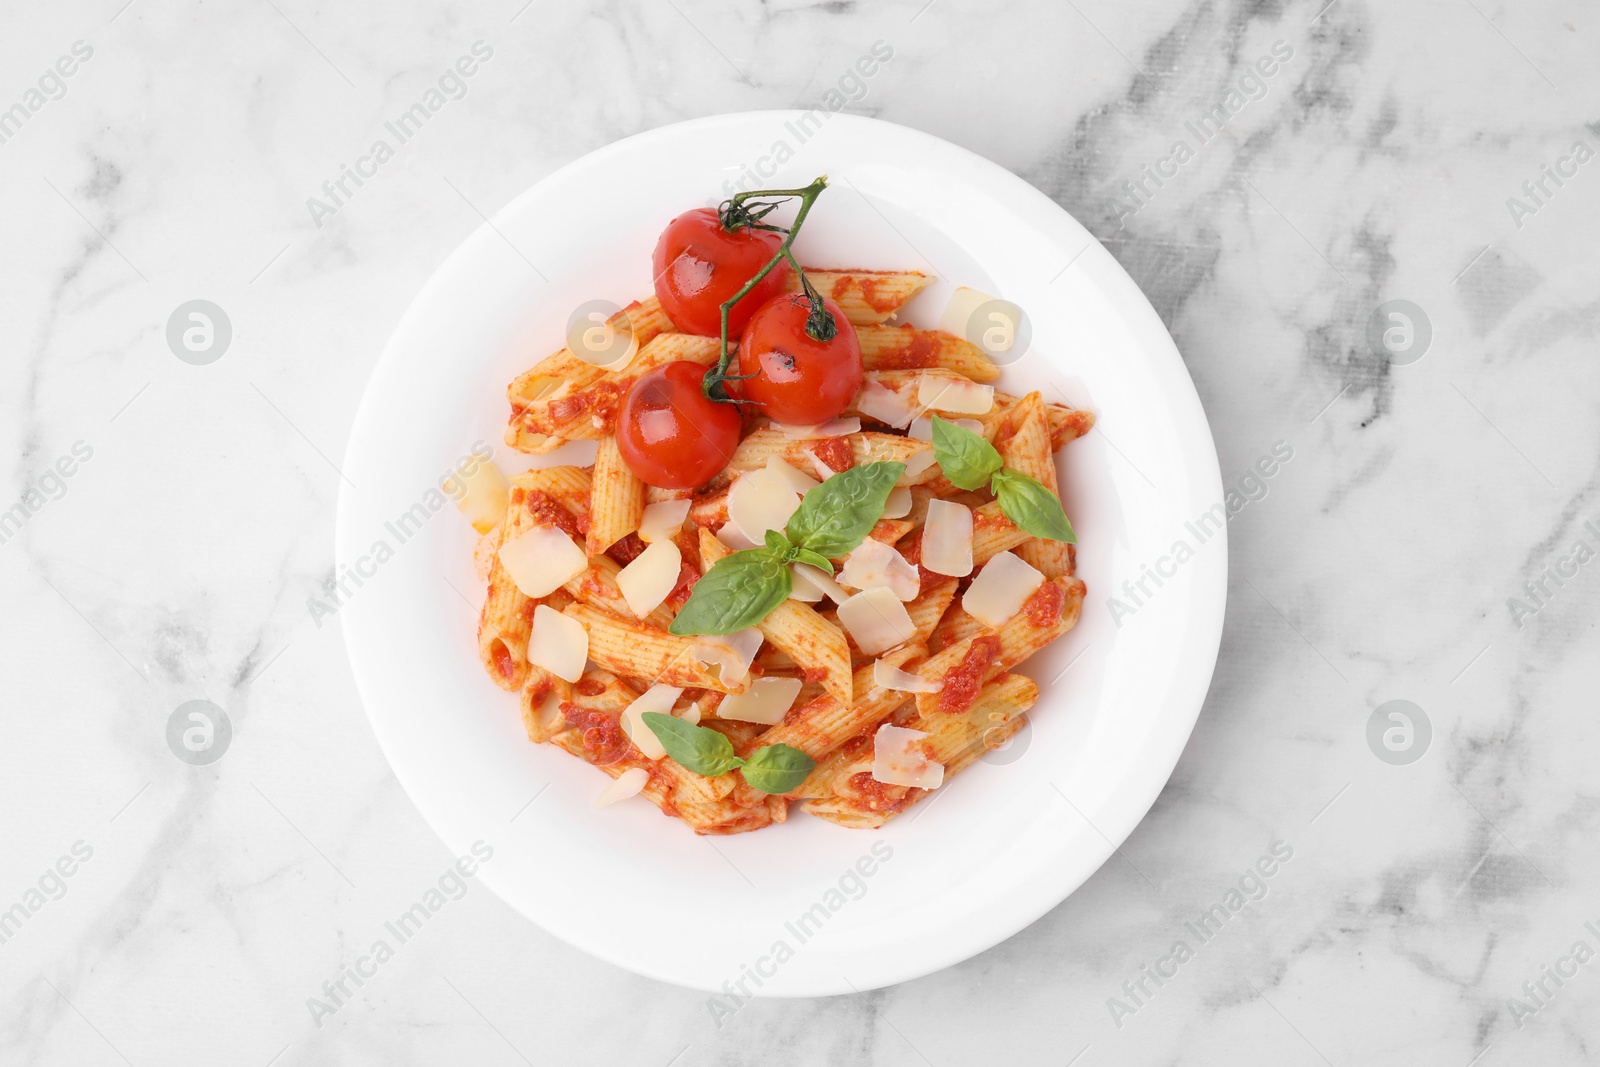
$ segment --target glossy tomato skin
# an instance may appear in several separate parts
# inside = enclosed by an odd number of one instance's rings
[[[662,232],[652,256],[655,291],[664,311],[681,331],[707,336],[720,336],[720,304],[729,299],[775,255],[782,243],[783,234],[745,228],[731,233],[722,227],[716,208],[698,208],[675,217]],[[738,335],[755,309],[783,290],[792,271],[787,262],[781,262],[752,290],[729,310],[729,339]]]
[[[616,437],[623,460],[640,479],[652,486],[671,489],[691,488],[704,484],[726,467],[737,447],[741,432],[741,418],[734,404],[714,402],[704,396],[702,384],[708,368],[697,363],[680,361],[662,365],[641,376],[625,398],[617,421]]]
[[[738,351],[738,374],[756,376],[736,383],[742,396],[760,405],[762,413],[777,422],[792,425],[815,425],[835,418],[851,404],[863,381],[863,365],[859,341],[854,328],[837,304],[825,297],[822,304],[835,320],[836,336],[826,341],[817,341],[806,332],[806,321],[812,305],[802,294],[784,294],[773,298],[756,310],[742,334]]]

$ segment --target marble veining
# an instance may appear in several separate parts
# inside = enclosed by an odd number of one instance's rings
[[[0,88],[2,514],[24,502],[0,538],[0,662],[6,742],[0,749],[0,1061],[9,1064],[957,1064],[1566,1064],[1592,1061],[1600,1032],[1600,864],[1595,850],[1600,521],[1600,161],[1597,9],[1578,0],[1314,0],[621,2],[426,2],[404,10],[292,0],[232,6],[102,0],[10,10]],[[303,605],[332,579],[332,515],[349,418],[383,339],[433,267],[492,211],[553,169],[620,136],[706,113],[815,104],[876,40],[895,52],[846,109],[926,130],[992,158],[1043,190],[1088,226],[1143,287],[1175,338],[1207,408],[1229,485],[1280,439],[1295,456],[1230,523],[1232,588],[1221,656],[1202,718],[1170,783],[1142,825],[1084,888],[1024,932],[961,966],[887,990],[820,1001],[752,1002],[717,1026],[703,996],[624,973],[554,941],[474,884],[317,1027],[306,1008],[451,861],[387,770],[359,708],[336,626],[316,626]],[[328,216],[307,204],[478,40],[494,50],[464,89]],[[234,742],[219,763],[186,767],[168,746],[168,717],[195,698],[226,710]],[[215,363],[175,360],[167,335],[174,308],[201,297],[226,310],[233,339]],[[1409,700],[1432,728],[1422,759],[1400,762],[1370,718]],[[1398,323],[1416,347],[1374,343]]]

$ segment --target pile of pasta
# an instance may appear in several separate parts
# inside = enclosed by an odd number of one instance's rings
[[[838,303],[858,332],[866,373],[861,393],[844,418],[818,428],[777,427],[747,413],[741,442],[722,475],[694,491],[648,488],[623,463],[612,431],[623,396],[643,372],[675,359],[714,364],[718,339],[677,333],[654,298],[630,305],[610,321],[635,339],[627,358],[601,368],[563,348],[511,382],[508,445],[538,455],[579,439],[598,443],[593,466],[547,466],[510,477],[497,512],[480,520],[479,569],[488,582],[478,634],[481,663],[496,686],[519,694],[528,739],[558,746],[614,778],[602,801],[636,793],[701,834],[741,833],[786,820],[791,804],[845,827],[878,827],[931,791],[874,778],[874,736],[886,725],[918,731],[914,758],[942,766],[944,782],[1011,738],[1038,697],[1037,685],[1013,669],[1075,625],[1086,588],[1074,575],[1074,545],[1032,538],[1007,519],[987,491],[961,491],[943,477],[927,437],[930,415],[963,421],[995,446],[1006,465],[1058,491],[1054,452],[1093,427],[1090,412],[993,389],[999,371],[979,347],[952,333],[890,324],[904,303],[933,280],[918,272],[807,270],[815,287]],[[869,538],[892,548],[917,576],[903,603],[915,631],[896,647],[867,656],[837,614],[841,584],[797,582],[795,592],[758,625],[759,639],[675,637],[667,629],[698,577],[730,551],[750,546],[728,514],[733,485],[759,471],[778,475],[799,489],[859,463],[904,462],[905,475]],[[756,792],[735,772],[704,778],[673,761],[637,719],[640,709],[676,715],[726,735],[738,756],[781,741],[817,762],[802,784],[783,796]],[[1043,575],[1014,615],[992,626],[962,608],[961,596],[985,563],[1008,551]],[[920,566],[924,518],[938,499],[971,508],[973,575],[952,578]],[[572,577],[542,597],[527,596],[508,572],[500,548],[520,537],[549,558],[577,549]],[[654,543],[673,542],[681,567],[665,598],[643,610],[622,572]],[[771,678],[793,679],[787,705],[750,712],[752,686]]]

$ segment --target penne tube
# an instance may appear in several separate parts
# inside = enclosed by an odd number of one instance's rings
[[[930,653],[937,653],[952,645],[985,631],[987,627],[980,621],[963,610],[958,603],[952,605],[933,631],[927,643]]]
[[[931,276],[914,271],[828,270],[805,268],[805,274],[819,293],[838,304],[848,320],[857,327],[884,323],[894,316],[903,305],[935,279]],[[799,278],[791,273],[787,285],[788,291],[801,292]]]
[[[1017,403],[1009,417],[1014,430],[997,446],[1005,466],[1034,479],[1059,496],[1058,479],[1042,397],[1038,392],[1032,392]],[[1063,542],[1029,537],[1018,546],[1016,555],[1051,579],[1072,573],[1068,545]]]
[[[520,708],[528,740],[538,743],[546,742],[564,727],[560,712],[560,703],[573,698],[573,685],[551,674],[537,665],[530,665],[529,677],[520,694]]]
[[[564,613],[580,622],[589,633],[589,658],[598,666],[619,675],[688,688],[699,688],[725,692],[744,692],[746,683],[728,684],[719,679],[721,674],[692,656],[694,639],[673,635],[641,621],[628,621],[588,604],[576,603],[566,608]]]
[[[597,556],[627,535],[638,530],[644,509],[644,484],[624,462],[615,435],[600,439],[593,471],[586,548],[588,556]]]
[[[652,761],[636,755],[608,763],[597,763],[595,754],[584,746],[581,730],[569,729],[556,734],[552,741],[570,753],[594,765],[614,779],[629,769],[644,769],[650,776],[640,794],[666,814],[680,819],[699,835],[721,835],[753,831],[773,822],[769,806],[744,807],[725,799],[715,799],[686,783],[689,778],[698,777],[670,760]]]
[[[953,714],[967,709],[985,682],[1020,663],[1072,628],[1079,618],[1085,587],[1082,581],[1071,577],[1046,580],[1017,614],[1008,619],[997,631],[987,629],[950,645],[909,670],[925,679],[944,683],[940,693],[915,694],[918,715],[926,717],[937,712]]]
[[[999,370],[982,350],[965,339],[943,331],[917,329],[910,326],[859,326],[856,333],[861,347],[864,371],[918,371],[928,369],[946,370],[980,383],[991,383],[999,377]]]
[[[515,378],[508,388],[508,398],[515,409],[551,394],[556,388],[580,389],[605,376],[604,368],[579,357],[566,346]],[[631,332],[636,344],[642,348],[661,333],[673,332],[674,328],[653,294],[645,301],[632,303],[606,320],[613,330]]]
[[[915,641],[926,646],[954,599],[959,583],[956,578],[933,576],[939,580],[924,580],[918,596],[906,605],[907,612],[916,628]]]
[[[983,689],[967,713],[956,715],[937,713],[930,719],[917,718],[906,725],[929,734],[920,742],[932,760],[945,767],[942,788],[948,788],[950,779],[1013,736],[1025,720],[1025,713],[1036,702],[1038,689],[1030,678],[1003,673]],[[853,828],[878,827],[933,791],[884,783],[872,777],[874,737],[862,735],[818,767],[794,795],[807,797],[801,807],[811,814]]]
[[[1044,406],[1050,432],[1052,451],[1058,451],[1067,443],[1088,433],[1095,423],[1095,415],[1091,412],[1054,402],[1046,402]],[[994,406],[988,414],[973,416],[984,425],[984,434],[992,443],[1004,433],[1010,433],[1008,420],[1012,410],[1021,399],[996,390]]]
[[[527,681],[530,670],[527,649],[537,602],[520,591],[499,560],[497,546],[491,560],[485,600],[480,612],[478,639],[480,660],[490,678],[500,687],[509,691],[519,691]],[[549,519],[560,511],[570,523],[572,517],[561,511],[560,506],[542,495],[530,499],[530,492],[514,479],[508,494],[507,509],[500,525],[500,545],[534,527],[540,517]]]
[[[624,371],[607,372],[579,387],[564,383],[548,393],[515,406],[504,438],[507,444],[523,452],[544,453],[572,440],[597,440],[613,432],[616,415],[633,384],[647,371],[670,362],[689,361],[708,366],[716,362],[718,339],[678,333],[662,333],[643,346]]]
[[[752,432],[741,441],[728,467],[736,471],[746,471],[764,467],[771,458],[778,458],[817,478],[871,462],[899,461],[912,466],[925,463],[923,469],[904,478],[902,484],[920,484],[938,475],[938,466],[931,461],[932,447],[930,443],[895,434],[872,432],[860,432],[833,438],[807,439],[791,437],[778,430],[763,429]]]

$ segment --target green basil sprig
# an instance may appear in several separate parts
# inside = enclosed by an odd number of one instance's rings
[[[985,438],[934,415],[932,419],[932,437],[936,458],[946,478],[959,489],[974,490],[989,485],[1003,513],[1022,530],[1035,537],[1075,544],[1076,539],[1058,496],[1037,480],[1004,466],[999,453]]]
[[[668,714],[647,712],[640,717],[661,743],[670,758],[694,773],[711,778],[739,768],[750,787],[764,793],[781,794],[798,787],[815,766],[815,761],[802,750],[783,744],[762,746],[744,760],[737,756],[728,738],[719,731],[691,724]]]
[[[735,552],[719,561],[694,584],[690,597],[668,628],[672,634],[683,636],[731,634],[759,623],[790,595],[792,587],[791,563],[805,563],[833,574],[831,559],[842,557],[861,544],[883,514],[889,493],[906,469],[902,462],[877,462],[854,467],[834,475],[808,491],[783,532],[768,530],[763,547]]]

